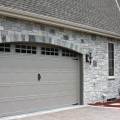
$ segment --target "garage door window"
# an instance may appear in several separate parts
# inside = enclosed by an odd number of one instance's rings
[[[0,52],[10,52],[10,44],[0,44]]]
[[[21,45],[16,45],[16,50],[15,48],[16,53],[25,53],[32,54],[36,54],[36,47],[35,46],[31,46]]]
[[[42,47],[41,50],[41,54],[44,55],[49,55],[58,56],[59,54],[59,53],[58,49],[54,48],[50,48]]]
[[[77,57],[76,53],[71,51],[66,50],[62,50],[62,56],[65,57]]]

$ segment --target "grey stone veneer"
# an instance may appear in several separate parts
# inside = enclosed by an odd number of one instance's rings
[[[105,37],[99,36],[96,37],[96,41],[91,39],[91,34],[84,33],[56,27],[51,26],[47,25],[44,25],[32,22],[5,17],[1,16],[0,19],[0,27],[2,26],[4,29],[0,31],[2,35],[2,36],[6,36],[6,40],[7,42],[20,41],[29,41],[29,37],[31,36],[31,40],[32,39],[37,42],[45,43],[62,46],[76,51],[82,54],[83,54],[83,60],[84,84],[84,102],[85,104],[94,102],[98,101],[102,101],[101,94],[105,93],[106,95],[107,93],[107,98],[111,98],[119,96],[118,95],[118,88],[120,88],[120,41],[115,39],[109,39]],[[115,79],[113,80],[109,80],[108,77],[108,49],[107,51],[108,42],[113,42],[115,46]],[[89,64],[85,62],[85,54],[89,52],[92,52],[92,56],[93,58],[92,63],[90,66]],[[69,40],[64,40],[64,35],[68,35],[69,36]],[[2,41],[2,37],[1,36],[0,41],[1,42]],[[94,60],[94,65],[93,63]]]

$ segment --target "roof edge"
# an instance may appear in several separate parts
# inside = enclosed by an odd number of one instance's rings
[[[119,4],[117,0],[115,0],[117,6],[120,13],[120,8]]]
[[[57,18],[49,17],[50,16],[41,15],[25,11],[20,10],[7,7],[1,6],[0,7],[0,15],[1,15],[17,18],[27,20],[35,22],[47,24],[55,26],[62,27],[74,30],[85,32],[99,35],[103,36],[110,37],[118,39],[120,39],[120,34],[108,31],[93,27],[89,26],[76,23],[67,21],[66,20],[62,20]]]

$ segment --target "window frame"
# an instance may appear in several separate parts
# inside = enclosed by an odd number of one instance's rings
[[[11,44],[7,43],[0,43],[3,44],[3,47],[0,46],[0,49],[4,48],[3,49],[5,50],[2,51],[1,49],[0,53],[11,53]],[[7,47],[4,45],[9,45],[9,47]],[[9,51],[8,51],[5,49],[9,49]]]
[[[108,42],[108,73],[109,79],[115,79],[115,76],[114,78],[115,74],[115,46],[113,42]],[[113,64],[112,69],[113,67],[113,73],[112,74],[114,75],[110,75],[110,61],[109,52],[110,52],[109,48],[109,44],[112,44],[113,46],[113,52],[112,50],[113,54],[114,55],[110,55],[113,56],[112,61],[113,59]]]
[[[59,49],[58,48],[50,47],[43,47],[43,46],[40,48],[41,52],[40,51],[41,55],[48,56],[59,56]],[[47,49],[48,49],[48,50],[47,51]],[[49,54],[48,55],[48,53],[49,53]],[[53,53],[54,53],[54,54],[53,55]]]
[[[77,58],[77,53],[73,52],[75,51],[70,51],[66,49],[62,49],[62,57],[75,58]]]
[[[15,53],[20,54],[29,54],[36,55],[37,53],[37,47],[33,45],[29,45],[19,44],[15,44]],[[22,47],[25,46],[25,48]],[[32,48],[36,47],[35,48],[35,49]],[[18,49],[19,52],[17,52]],[[16,47],[19,46],[21,47]],[[24,51],[26,52],[21,52]],[[29,47],[31,48],[28,48]],[[28,52],[29,51],[31,52]],[[34,52],[35,52],[35,53],[34,54]]]

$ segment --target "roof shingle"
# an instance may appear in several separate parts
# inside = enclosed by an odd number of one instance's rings
[[[0,0],[0,6],[3,6],[13,8],[20,10],[27,11],[29,12],[52,17],[57,18],[64,20],[81,24],[86,25],[97,28],[113,32],[118,33],[120,34],[120,14],[116,4],[115,0]]]

